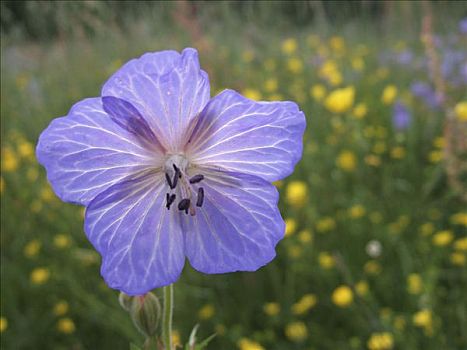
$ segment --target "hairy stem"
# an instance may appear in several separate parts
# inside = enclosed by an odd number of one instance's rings
[[[164,350],[172,350],[172,327],[173,305],[173,284],[170,285],[163,288],[164,297],[163,318],[163,325],[162,334],[164,345]]]

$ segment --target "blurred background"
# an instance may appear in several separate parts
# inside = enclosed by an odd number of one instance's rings
[[[292,176],[276,184],[281,193],[280,208],[287,225],[286,237],[278,246],[276,259],[258,272],[223,275],[201,275],[187,266],[175,289],[175,341],[183,344],[195,323],[199,323],[201,338],[218,333],[208,349],[262,350],[267,349],[467,349],[467,130],[467,3],[462,1],[326,1],[222,2],[2,1],[1,6],[1,271],[0,329],[2,349],[127,349],[130,341],[140,345],[143,339],[117,301],[118,293],[105,285],[99,274],[100,258],[84,237],[83,209],[57,200],[33,154],[38,136],[53,118],[66,115],[72,104],[86,97],[98,96],[105,80],[128,60],[151,50],[198,48],[202,67],[209,73],[213,95],[228,86],[255,100],[292,100],[299,103],[308,120],[303,157]]]

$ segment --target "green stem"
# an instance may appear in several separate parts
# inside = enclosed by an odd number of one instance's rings
[[[162,334],[164,345],[164,350],[172,350],[172,327],[173,305],[173,284],[170,285],[163,288],[164,297],[163,320],[163,325]]]

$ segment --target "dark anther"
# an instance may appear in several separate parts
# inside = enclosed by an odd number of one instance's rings
[[[190,199],[186,199],[186,198],[180,201],[178,205],[178,209],[181,211],[184,210],[186,214],[188,214],[188,210],[190,206]]]
[[[199,182],[203,180],[204,178],[204,176],[200,174],[198,175],[196,175],[191,178],[190,178],[189,182],[191,183],[189,184],[194,184]]]
[[[179,177],[179,169],[177,169],[174,176],[172,183],[173,183],[173,188],[175,188],[177,186]]]
[[[176,196],[175,194],[171,194],[171,196],[168,192],[166,195],[166,205],[167,209],[170,209],[171,204],[175,201]]]
[[[170,189],[174,189],[175,187],[172,182],[169,175],[166,172],[165,174],[166,180],[170,188]]]
[[[182,176],[182,174],[179,168],[174,164],[173,165],[175,172],[176,176],[178,173],[178,177],[181,178]]]
[[[198,190],[198,194],[197,199],[196,206],[201,207],[204,201],[204,190],[201,186]]]

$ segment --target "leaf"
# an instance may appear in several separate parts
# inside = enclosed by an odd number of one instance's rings
[[[142,350],[142,349],[133,343],[130,343],[130,350]]]
[[[218,335],[215,333],[213,334],[204,340],[199,344],[196,345],[195,350],[201,350],[207,347],[211,340],[215,338]]]

